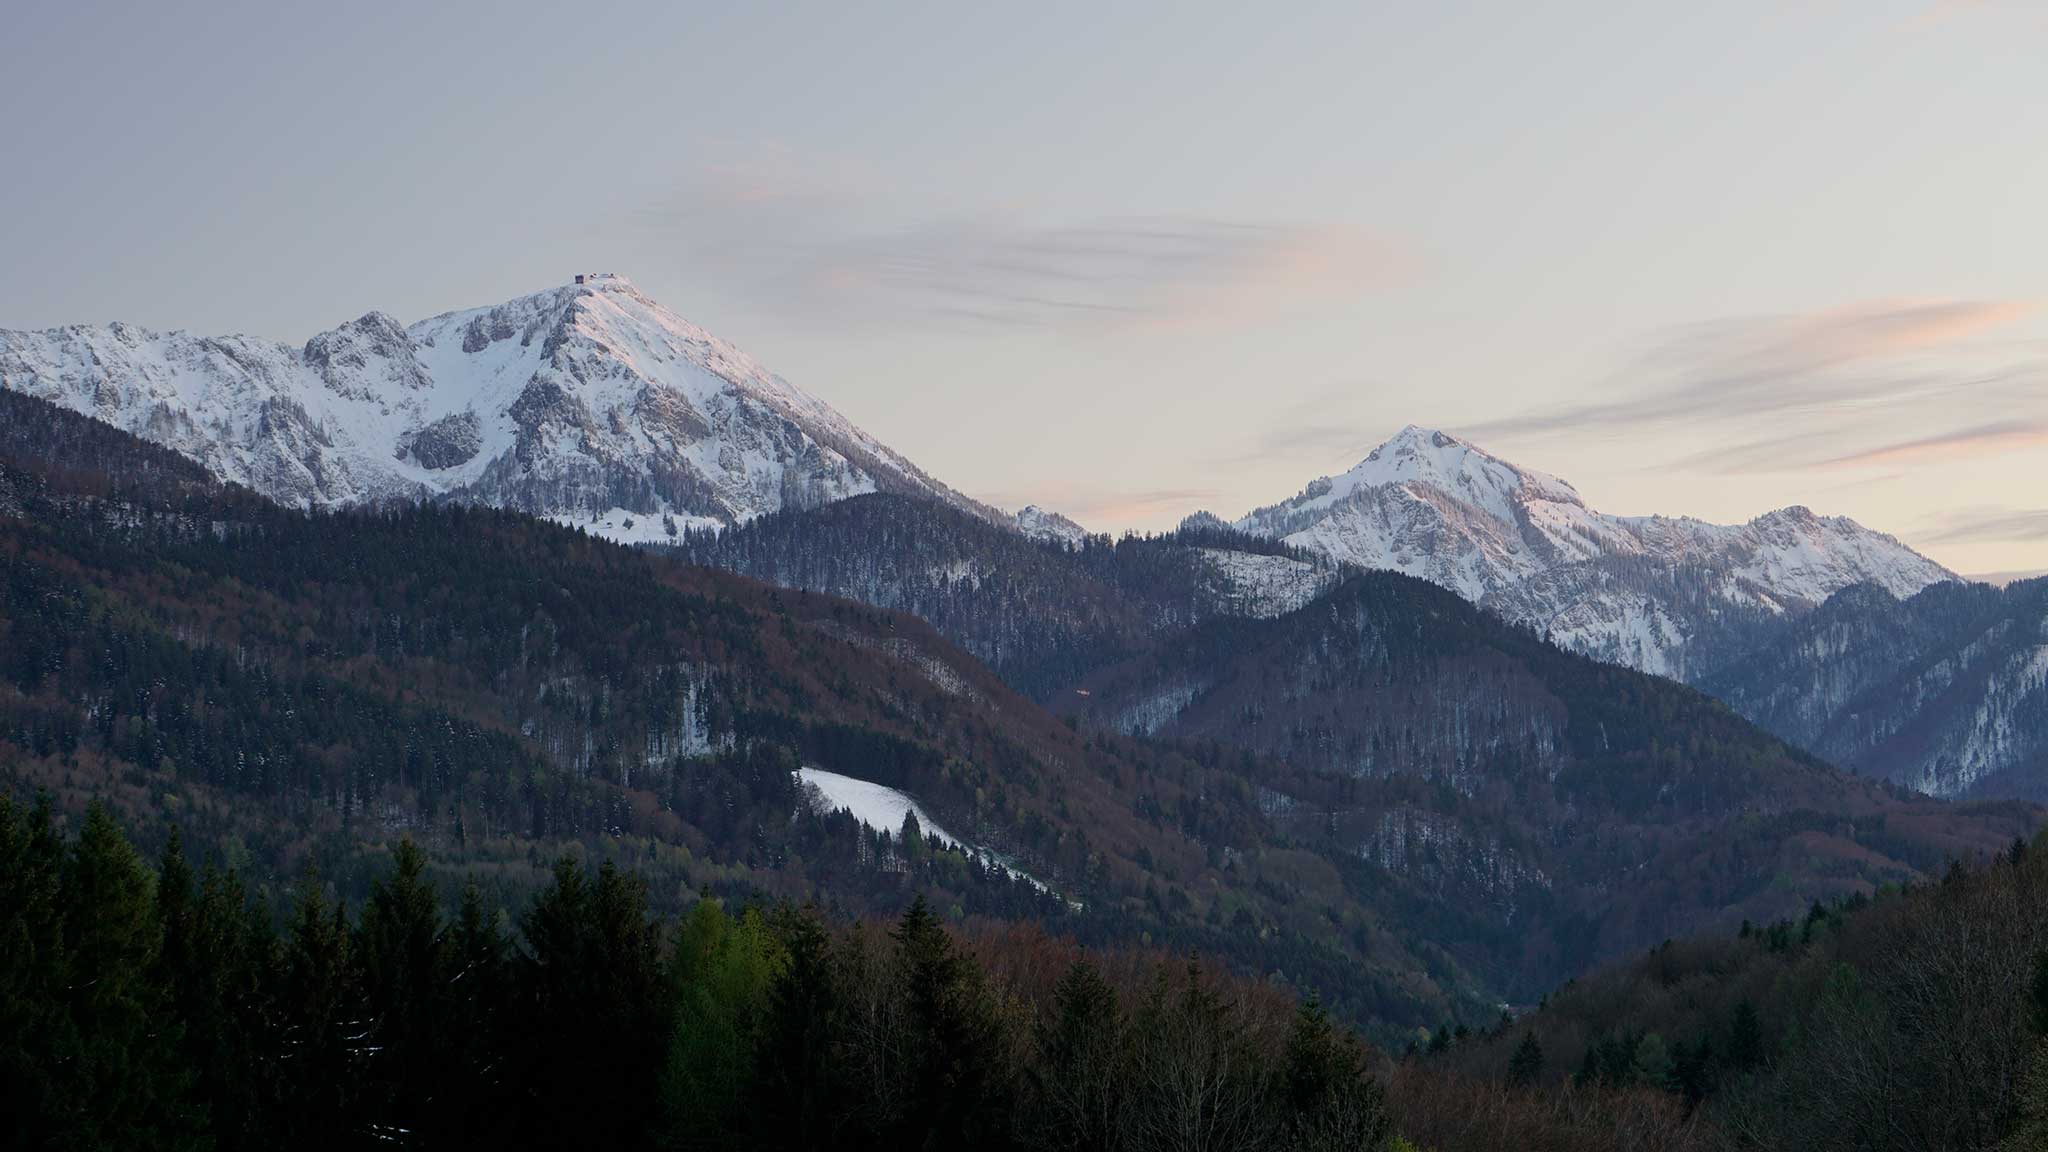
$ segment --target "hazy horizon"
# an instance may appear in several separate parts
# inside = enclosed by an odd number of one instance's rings
[[[1596,509],[1738,521],[1790,503],[1856,518],[1967,574],[2048,569],[2048,320],[2039,265],[2048,162],[2034,140],[2048,22],[2027,3],[1896,1],[1651,10],[1598,4],[1309,7],[1278,15],[1217,6],[1115,10],[1049,5],[1020,16],[937,7],[681,9],[660,5],[383,7],[330,11],[80,3],[21,12],[0,55],[28,169],[1,191],[0,240],[19,273],[0,285],[0,328],[114,321],[297,341],[374,308],[413,321],[611,269],[826,401],[953,487],[1012,507],[1035,501],[1100,530],[1161,527],[1200,507],[1235,516],[1347,467],[1405,423],[1444,428],[1518,464],[1568,478]]]

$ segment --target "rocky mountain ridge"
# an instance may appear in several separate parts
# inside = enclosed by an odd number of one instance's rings
[[[1740,636],[1778,617],[1803,614],[1845,587],[1869,583],[1902,597],[1956,576],[1897,540],[1841,517],[1820,517],[1804,507],[1787,507],[1738,525],[1718,525],[1691,518],[1613,516],[1590,509],[1569,482],[1506,462],[1453,435],[1410,425],[1341,476],[1320,478],[1286,501],[1257,509],[1233,522],[1240,531],[1275,538],[1355,567],[1398,571],[1437,583],[1576,652],[1675,678],[1693,679],[1740,645]]]
[[[242,336],[214,338],[116,324],[0,333],[0,386],[37,396],[172,448],[215,473],[288,505],[320,508],[426,499],[505,507],[564,522],[628,543],[672,540],[684,527],[733,524],[781,508],[809,507],[869,491],[899,492],[941,501],[983,518],[1008,522],[1002,514],[954,491],[744,353],[654,302],[622,277],[598,274],[492,306],[444,313],[408,326],[376,311],[293,346]]]

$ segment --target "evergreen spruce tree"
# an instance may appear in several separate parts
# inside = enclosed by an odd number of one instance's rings
[[[365,1121],[377,1135],[414,1134],[454,1130],[429,1114],[449,1067],[442,994],[453,966],[447,938],[444,934],[436,894],[424,879],[425,858],[408,837],[395,849],[392,873],[373,883],[358,926],[354,952],[360,972],[367,1016]]]
[[[1673,1046],[1670,1088],[1685,1097],[1689,1108],[1698,1106],[1715,1089],[1717,1058],[1711,1037],[1702,1036],[1695,1044],[1678,1043]]]
[[[1090,960],[1084,957],[1074,962],[1055,987],[1052,1011],[1038,1023],[1034,1077],[1035,1142],[1044,1147],[1099,1152],[1125,1144],[1128,1056],[1124,1022],[1117,995]]]
[[[529,1014],[525,1067],[520,1079],[525,1107],[523,1138],[547,1144],[633,1148],[652,1131],[658,1105],[658,1081],[671,1013],[661,974],[658,928],[647,917],[644,883],[604,863],[592,883],[572,859],[558,861],[552,883],[537,896],[522,922],[530,953],[522,966],[522,1012]]]
[[[345,906],[327,902],[319,875],[309,865],[299,883],[292,922],[284,941],[278,1013],[283,1053],[279,1090],[289,1105],[280,1116],[282,1137],[298,1148],[349,1147],[360,1138],[360,1056],[368,1023],[360,1001]]]
[[[787,960],[769,989],[760,1030],[752,1089],[754,1096],[748,1107],[761,1148],[794,1152],[827,1147],[840,1111],[842,1088],[833,1057],[833,1037],[839,1026],[840,1001],[827,934],[814,907],[782,912],[777,927]]]
[[[958,951],[920,893],[893,930],[904,984],[905,1007],[910,1029],[908,1114],[905,1138],[911,1146],[926,1149],[991,1146],[1008,1128],[1008,1117],[1002,1114],[998,1059],[1002,1023],[984,989],[979,968]]]
[[[1761,1064],[1764,1056],[1764,1043],[1759,1015],[1754,1004],[1745,999],[1735,1008],[1730,1027],[1728,1053],[1728,1065],[1739,1072],[1747,1072]]]
[[[1532,1027],[1526,1032],[1509,1060],[1507,1079],[1510,1086],[1526,1088],[1535,1086],[1539,1080],[1544,1066],[1544,1053]]]
[[[511,1142],[514,1134],[508,1122],[511,1102],[506,1081],[505,1051],[514,1045],[507,967],[508,944],[494,912],[487,905],[481,890],[473,879],[465,884],[456,917],[449,931],[447,951],[449,966],[442,1017],[451,1039],[439,1093],[443,1106],[433,1114],[457,1129],[454,1134],[476,1147],[502,1147]]]
[[[1390,1130],[1379,1086],[1364,1073],[1364,1056],[1355,1041],[1335,1030],[1316,996],[1311,995],[1299,1005],[1285,1054],[1282,1074],[1283,1094],[1288,1110],[1285,1126],[1287,1147],[1305,1152],[1344,1152],[1381,1147]]]
[[[101,802],[92,802],[65,863],[60,901],[64,917],[65,1007],[71,1022],[54,1057],[65,1071],[60,1105],[67,1113],[67,1138],[88,1146],[135,1147],[179,1147],[196,1143],[198,1122],[188,1098],[191,1077],[178,1056],[178,1035],[157,965],[163,934],[154,903],[154,879]]]
[[[2035,1035],[2048,1038],[2048,947],[2035,952],[2028,993],[2027,1008],[2028,1022]]]
[[[1659,1034],[1651,1033],[1638,1039],[1634,1049],[1634,1069],[1632,1081],[1623,1082],[1638,1082],[1660,1089],[1670,1089],[1675,1064],[1669,1047]]]
[[[61,1122],[59,1111],[65,1102],[55,1053],[78,1046],[60,996],[66,985],[62,892],[63,848],[52,827],[49,799],[40,795],[31,813],[22,814],[9,797],[0,793],[0,1085],[5,1085],[7,1106],[0,1109],[0,1132],[9,1148],[35,1148],[52,1142]]]
[[[274,1128],[284,1098],[279,1068],[285,1063],[277,999],[282,973],[278,938],[268,909],[252,902],[237,876],[208,868],[202,880],[191,924],[184,976],[176,978],[191,1064],[196,1070],[217,1149],[271,1149],[282,1143]]]
[[[2036,952],[2026,1003],[2026,1013],[2032,1034],[2032,1050],[2018,1102],[2020,1114],[2011,1131],[2000,1145],[2000,1152],[2048,1152],[2048,948]]]
[[[151,978],[164,995],[161,1011],[164,1020],[175,1028],[178,1039],[177,1059],[192,1081],[195,1098],[188,1106],[191,1126],[203,1127],[223,1069],[214,1034],[220,1016],[219,983],[237,958],[216,936],[184,855],[181,833],[173,826],[157,871],[155,901],[161,937]]]
[[[906,811],[900,830],[900,839],[905,857],[914,869],[923,863],[928,853],[928,848],[925,836],[915,811]]]

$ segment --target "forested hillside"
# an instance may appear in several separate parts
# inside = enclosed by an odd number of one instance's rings
[[[1701,683],[1760,725],[1847,768],[1937,795],[2048,798],[2048,580],[2034,579],[2000,588],[1985,584],[1943,583],[1901,600],[1870,585],[1848,589]]]
[[[10,1148],[324,1149],[509,1146],[638,1149],[1229,1149],[1241,1152],[1413,1152],[1399,1132],[1428,1124],[1468,1087],[1412,1060],[1397,1073],[1310,999],[1150,951],[1086,952],[1029,928],[956,935],[920,896],[893,922],[846,922],[786,904],[739,907],[700,897],[679,918],[652,916],[642,875],[563,857],[531,900],[513,904],[472,879],[452,901],[436,890],[426,855],[408,839],[377,865],[365,899],[350,907],[310,869],[275,898],[253,898],[235,873],[195,866],[174,837],[152,866],[127,843],[105,806],[92,805],[72,830],[0,796],[0,1081],[7,1095],[0,1130]],[[1491,1109],[1492,1132],[1430,1143],[1431,1149],[1689,1150],[1705,1146],[1676,1102],[1649,1088],[1589,1086],[1560,1106],[1522,1099]]]
[[[455,507],[308,516],[193,477],[164,454],[126,438],[108,442],[77,417],[20,397],[0,396],[18,418],[0,477],[11,503],[0,521],[0,638],[9,657],[0,695],[0,779],[21,797],[48,788],[74,814],[94,795],[113,801],[153,849],[173,825],[210,856],[274,887],[310,858],[349,895],[366,890],[364,850],[409,835],[518,893],[538,886],[565,843],[645,872],[656,908],[675,912],[705,887],[729,895],[818,899],[848,910],[895,913],[923,886],[952,919],[1035,917],[1089,941],[1142,940],[1320,988],[1332,1010],[1385,1030],[1427,1023],[1494,993],[1397,919],[1406,915],[1274,837],[1257,800],[1258,763],[1074,733],[912,618],[686,566],[515,514]],[[795,777],[805,763],[908,791],[952,832],[1011,861],[1011,867],[822,810]]]
[[[1920,1152],[2041,1148],[2048,1139],[2048,843],[2019,840],[1988,866],[1954,868],[1935,880],[1811,906],[1803,916],[1660,945],[1642,957],[1565,984],[1526,1018],[1435,1041],[1419,1063],[1422,1072],[1533,1099],[1594,1087],[1646,1087],[1681,1103],[1721,1147]],[[1433,1128],[1414,1115],[1409,1129],[1418,1139],[1456,1131],[1460,1122],[1448,1114]]]
[[[1071,689],[1094,669],[1133,656],[1167,637],[1214,616],[1269,615],[1301,605],[1335,580],[1336,567],[1283,544],[1235,532],[1218,523],[1157,537],[1090,537],[1077,546],[1022,536],[943,505],[891,495],[870,495],[804,511],[773,514],[723,532],[687,532],[675,553],[696,563],[725,568],[777,585],[840,596],[916,615],[965,648],[1021,691],[1043,702]]]
[[[1231,746],[1328,783],[1267,799],[1275,823],[1300,840],[1355,845],[1366,859],[1431,891],[1440,906],[1460,910],[1433,923],[1442,944],[1531,998],[1546,985],[1543,973],[1577,971],[1600,957],[1714,924],[1784,916],[1811,901],[1938,872],[1949,858],[1976,858],[2033,826],[2034,810],[2021,804],[1950,807],[1844,774],[1758,731],[1717,701],[1670,681],[1563,652],[1432,585],[1393,573],[1357,574],[1304,610],[1271,620],[1213,619],[1143,656],[1097,673],[1055,707],[1099,725],[1198,746]]]

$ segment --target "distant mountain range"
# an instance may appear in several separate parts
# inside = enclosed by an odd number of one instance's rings
[[[1792,506],[1731,527],[1682,518],[1609,516],[1589,509],[1569,483],[1507,463],[1451,435],[1410,426],[1342,476],[1318,480],[1293,499],[1243,516],[1236,526],[1342,562],[1403,571],[1430,579],[1572,651],[1684,680],[1715,695],[1786,740],[1846,767],[1935,795],[2048,797],[2048,585],[2016,573],[2003,589],[1967,582],[1888,535]]]
[[[291,346],[240,336],[212,338],[118,324],[0,332],[0,385],[52,401],[177,450],[216,474],[285,504],[315,508],[429,498],[504,507],[576,525],[620,542],[669,543],[685,528],[733,525],[776,510],[809,508],[877,490],[934,500],[1033,537],[1077,544],[1086,532],[1069,518],[1032,506],[1011,517],[961,495],[729,344],[668,311],[620,276],[598,275],[492,306],[450,312],[407,326],[377,311]],[[1612,517],[1590,510],[1567,482],[1509,464],[1449,435],[1409,426],[1344,475],[1317,480],[1294,498],[1244,515],[1234,526],[1355,567],[1394,569],[1442,584],[1579,652],[1684,679],[1732,622],[1802,610],[1855,583],[1874,582],[1900,597],[1953,575],[1889,537],[1793,507],[1732,528],[1686,519]]]
[[[1845,587],[1871,583],[1901,597],[1956,575],[1893,538],[1841,517],[1819,517],[1802,507],[1785,508],[1732,527],[1686,518],[1612,516],[1592,510],[1566,481],[1508,463],[1444,432],[1408,426],[1343,475],[1318,479],[1294,497],[1237,519],[1235,527],[1363,568],[1401,571],[1444,586],[1576,652],[1680,679],[1693,679],[1779,619],[1805,613]]]

